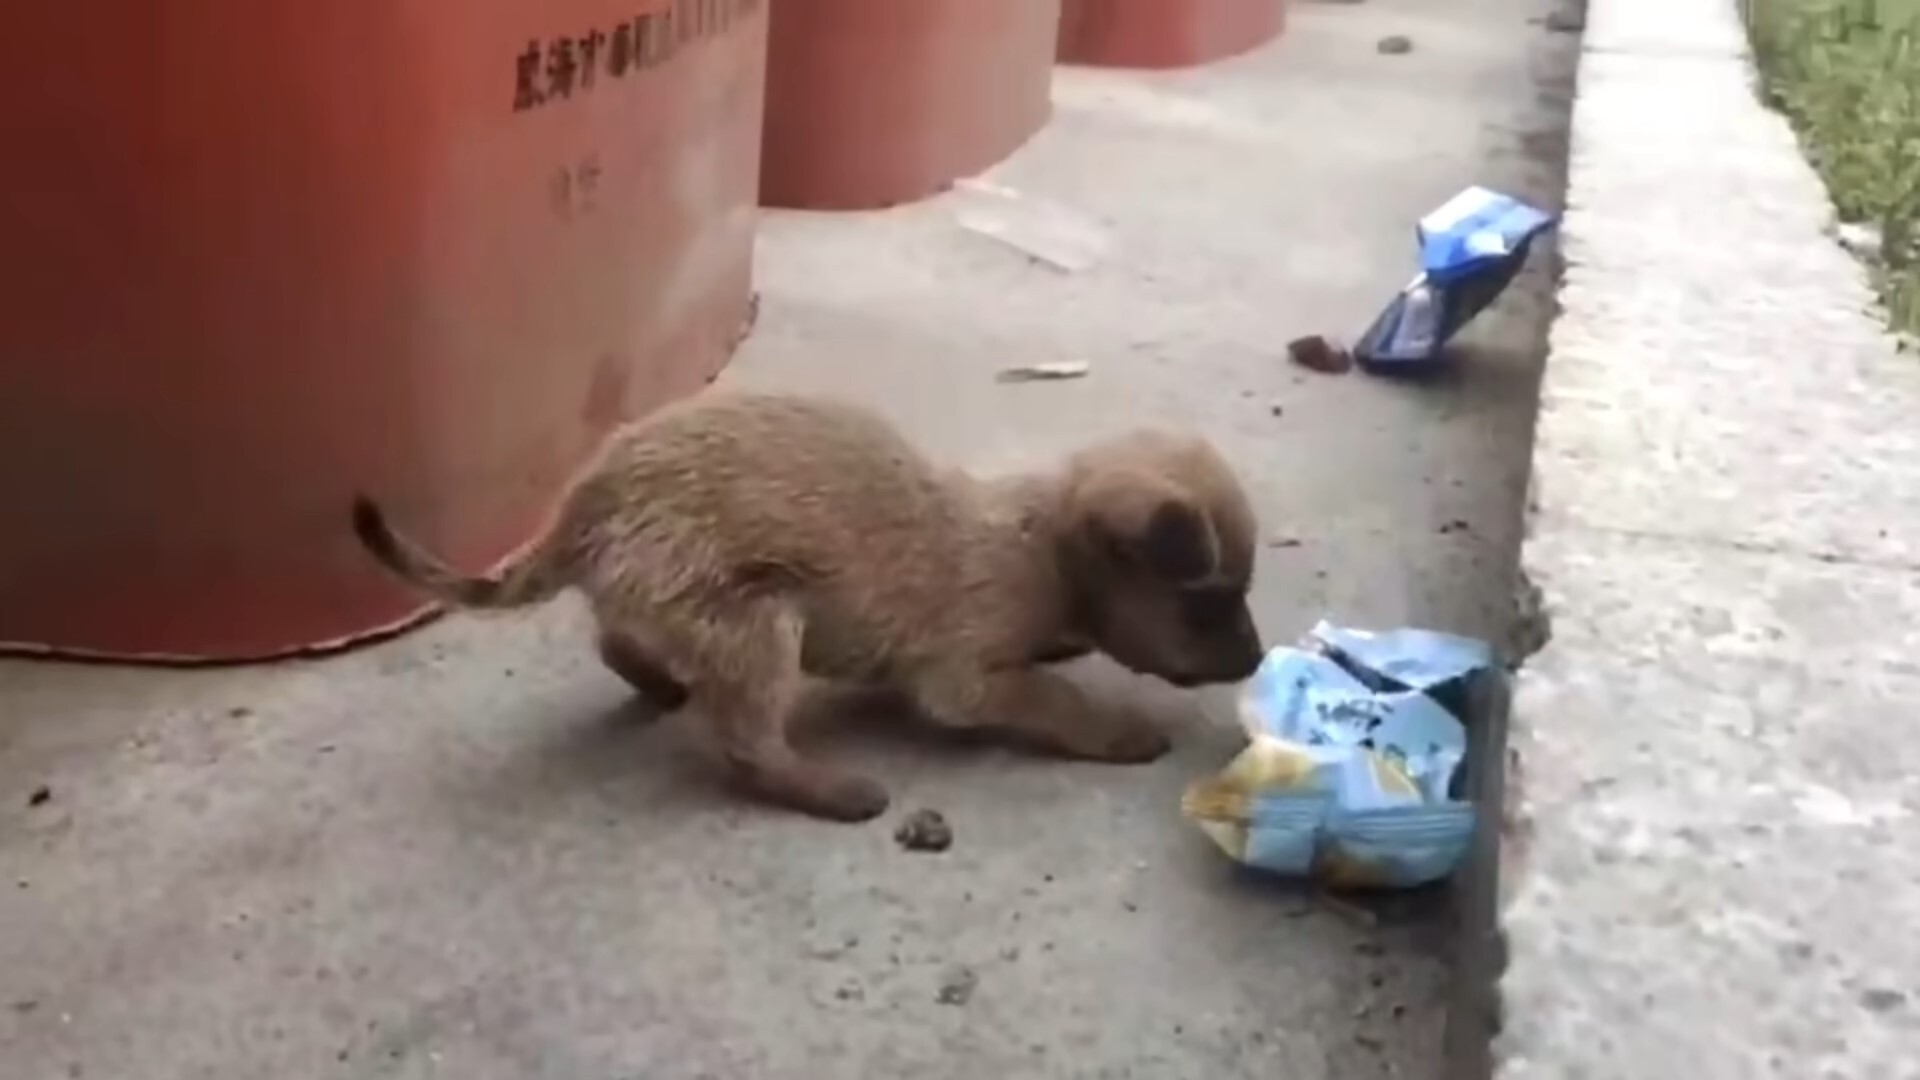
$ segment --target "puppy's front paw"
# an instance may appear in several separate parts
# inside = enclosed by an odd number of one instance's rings
[[[845,823],[858,823],[872,820],[885,812],[890,804],[890,796],[885,787],[878,782],[862,776],[849,776],[837,779],[819,793],[817,812],[824,817]]]
[[[1170,737],[1157,726],[1142,718],[1132,717],[1114,722],[1111,728],[1100,756],[1102,760],[1118,764],[1142,764],[1154,761],[1168,753],[1172,746]]]

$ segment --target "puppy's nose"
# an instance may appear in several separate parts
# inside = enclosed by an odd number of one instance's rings
[[[1235,677],[1237,681],[1252,677],[1265,658],[1266,648],[1257,631],[1247,634],[1243,640],[1243,649],[1240,657],[1239,672]]]
[[[1252,677],[1258,669],[1264,658],[1264,653],[1257,648],[1242,658],[1242,662],[1236,666],[1230,681],[1243,681]]]

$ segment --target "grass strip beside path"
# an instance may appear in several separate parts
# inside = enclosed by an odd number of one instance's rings
[[[1741,0],[1767,99],[1793,121],[1809,159],[1824,179],[1842,221],[1867,227],[1856,231],[1878,241],[1855,246],[1868,261],[1893,327],[1909,336],[1920,334],[1920,0]]]

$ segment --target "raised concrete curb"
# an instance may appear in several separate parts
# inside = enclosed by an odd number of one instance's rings
[[[1732,0],[1592,0],[1574,123],[1561,316],[1553,333],[1535,459],[1535,510],[1524,562],[1545,593],[1556,633],[1516,686],[1504,921],[1508,956],[1496,1073],[1507,1080],[1684,1076],[1692,1080],[1913,1076],[1920,1064],[1920,747],[1903,732],[1920,717],[1920,360],[1897,354],[1874,312],[1863,272],[1827,235],[1831,210],[1785,122],[1759,105]]]

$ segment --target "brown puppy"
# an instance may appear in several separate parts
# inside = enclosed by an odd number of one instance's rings
[[[1184,686],[1246,678],[1264,652],[1246,604],[1257,530],[1246,494],[1217,452],[1200,438],[1145,431],[1079,452],[1056,474],[987,481],[933,467],[891,425],[863,409],[823,400],[715,391],[660,411],[617,432],[569,490],[546,534],[492,578],[462,577],[389,527],[373,502],[357,500],[353,524],[362,543],[398,576],[454,605],[495,608],[538,603],[571,586],[584,593],[598,622],[603,661],[642,693],[668,709],[691,700],[714,726],[727,761],[762,795],[818,816],[857,822],[882,813],[889,797],[879,782],[798,757],[785,730],[804,673],[900,688],[942,725],[1005,728],[1068,755],[1113,762],[1145,762],[1167,751],[1167,736],[1137,717],[1102,713],[1069,681],[1039,666],[1097,650],[1135,670]]]

